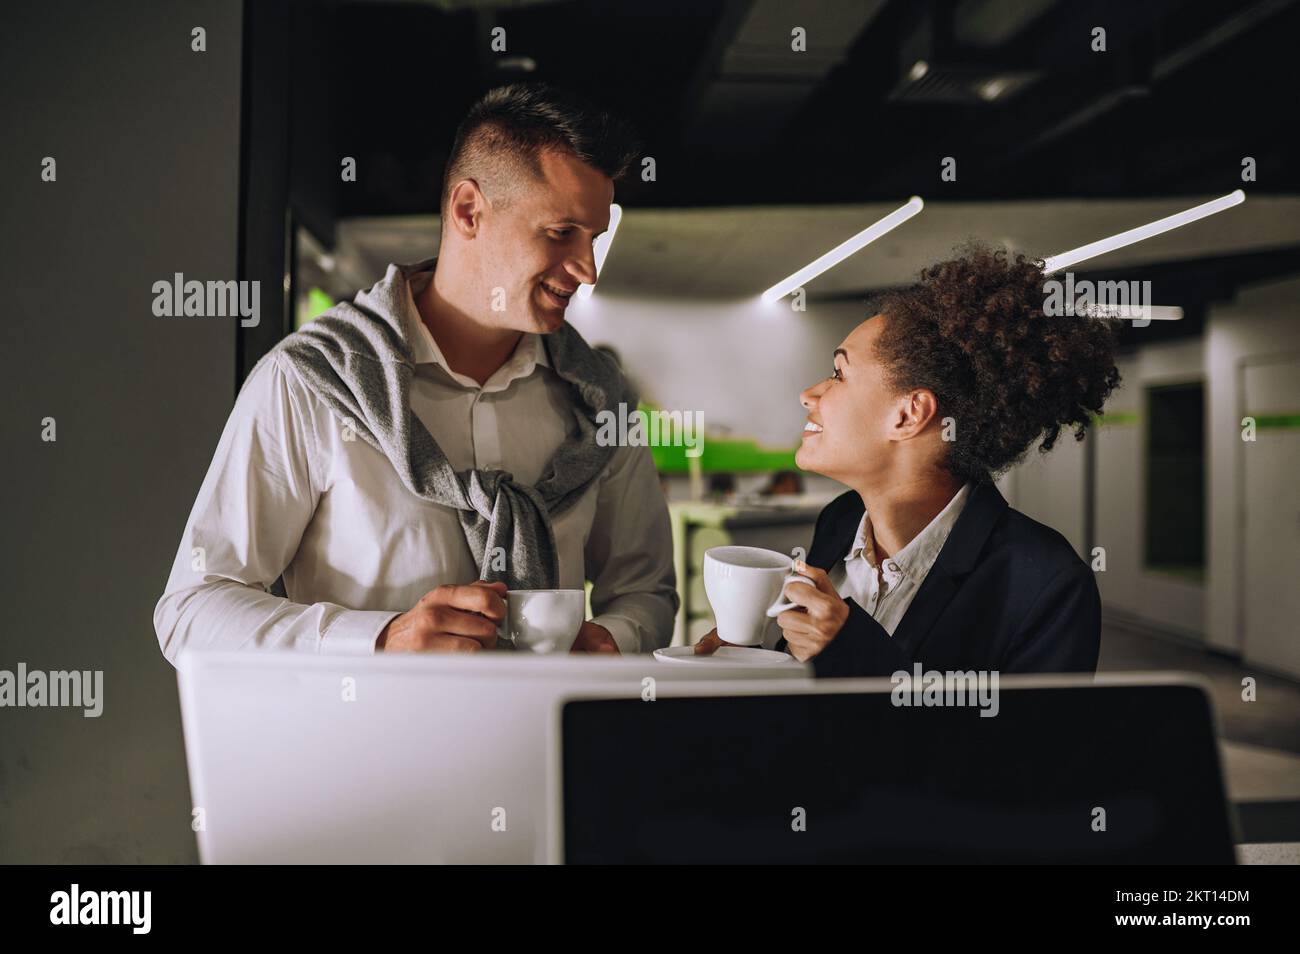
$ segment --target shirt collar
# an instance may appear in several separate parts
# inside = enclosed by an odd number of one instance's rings
[[[886,581],[892,585],[905,576],[916,582],[923,580],[937,558],[965,504],[972,484],[966,483],[921,532],[884,563],[880,570]],[[845,562],[864,556],[873,567],[877,565],[873,534],[868,513],[864,511],[858,530]]]
[[[452,370],[439,346],[422,319],[414,300],[427,285],[433,276],[432,270],[416,274],[409,284],[405,318],[408,328],[408,339],[411,343],[412,357],[415,365],[430,364],[438,366],[447,377],[464,387],[478,390],[481,386],[473,379]],[[485,392],[502,391],[516,379],[529,377],[538,366],[551,367],[546,348],[539,333],[523,333],[511,356],[480,388]]]

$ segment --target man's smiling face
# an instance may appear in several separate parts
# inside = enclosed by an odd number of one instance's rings
[[[562,150],[548,149],[539,153],[542,179],[522,175],[506,201],[490,207],[482,217],[481,229],[474,242],[481,279],[489,294],[488,318],[495,326],[523,332],[550,333],[562,327],[569,300],[581,283],[595,283],[596,272],[593,243],[608,227],[615,185],[609,177]]]

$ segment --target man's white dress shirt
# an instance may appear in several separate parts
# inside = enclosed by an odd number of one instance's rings
[[[828,577],[841,598],[851,598],[892,636],[946,541],[966,502],[971,486],[968,482],[919,534],[893,555],[881,563],[876,555],[874,537],[868,512],[864,512],[853,544],[844,560],[832,568]]]
[[[288,362],[275,353],[252,372],[241,390],[188,520],[165,591],[155,608],[154,624],[164,655],[174,663],[182,647],[281,648],[340,654],[371,654],[383,626],[441,583],[466,584],[480,578],[454,509],[418,498],[403,485],[385,455],[345,429],[342,421],[304,386]],[[581,589],[590,578],[593,621],[608,629],[623,653],[650,652],[669,643],[677,604],[669,516],[648,447],[617,447],[608,466],[573,507],[552,520],[559,557],[559,587]],[[413,343],[412,409],[438,443],[454,470],[504,468],[522,483],[535,484],[566,434],[574,413],[568,385],[551,370],[540,335],[525,334],[509,360],[482,385],[451,370],[413,303],[433,271],[416,274],[403,316]],[[267,592],[282,573],[288,599]]]

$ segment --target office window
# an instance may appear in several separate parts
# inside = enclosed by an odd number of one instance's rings
[[[1145,567],[1150,570],[1175,574],[1200,582],[1205,578],[1205,482],[1204,385],[1197,383],[1147,388],[1146,480]]]

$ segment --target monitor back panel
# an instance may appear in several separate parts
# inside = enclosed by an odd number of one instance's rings
[[[560,849],[564,861],[674,863],[843,862],[934,863],[1234,863],[1232,828],[1223,787],[1209,698],[1199,686],[1165,684],[1001,689],[997,716],[982,717],[978,708],[895,706],[888,691],[829,694],[821,692],[719,698],[671,698],[649,706],[615,700],[569,701],[558,716],[562,728]]]

